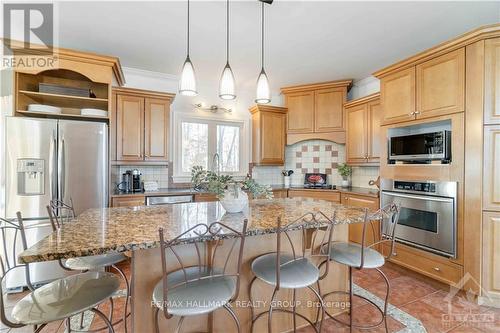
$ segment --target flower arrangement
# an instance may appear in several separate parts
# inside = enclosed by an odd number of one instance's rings
[[[235,181],[231,175],[220,175],[213,171],[206,170],[201,166],[194,166],[191,171],[191,180],[194,190],[204,190],[210,193],[214,193],[220,201],[222,200],[227,193],[231,193],[233,197],[238,198],[241,190],[245,190],[251,193],[254,198],[263,197],[269,199],[273,198],[273,193],[269,185],[263,185],[259,184],[254,180],[247,176],[244,181]]]

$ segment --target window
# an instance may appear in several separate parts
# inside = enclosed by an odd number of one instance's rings
[[[240,128],[236,126],[221,125],[217,125],[217,152],[220,158],[220,172],[238,172],[240,168],[239,161],[239,152],[240,148],[239,144],[240,138]]]
[[[182,170],[184,172],[190,172],[192,166],[198,165],[208,168],[208,125],[206,124],[187,122],[182,122],[182,128],[181,132],[182,138],[181,142]]]
[[[248,161],[246,154],[248,154],[247,145],[243,145],[246,133],[245,128],[245,121],[230,121],[223,119],[209,119],[190,117],[186,115],[182,115],[178,116],[174,115],[174,138],[173,142],[174,177],[174,182],[188,182],[190,179],[190,173],[193,166],[200,165],[209,170],[215,170],[218,165],[213,165],[215,152],[219,155],[219,169],[221,173],[231,174],[236,177],[245,176],[247,171]]]

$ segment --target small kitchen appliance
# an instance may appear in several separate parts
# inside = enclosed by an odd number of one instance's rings
[[[332,186],[327,184],[327,175],[322,173],[306,173],[305,175],[304,184],[304,188],[311,188],[328,189],[332,189]]]
[[[132,175],[132,192],[142,192],[143,190],[141,178],[141,172],[137,169],[135,169],[131,171]]]
[[[120,192],[128,193],[132,192],[132,171],[129,170],[122,174],[122,179],[121,183],[119,183],[117,187]]]

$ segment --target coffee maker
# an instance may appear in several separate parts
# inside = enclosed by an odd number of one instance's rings
[[[141,172],[137,169],[135,169],[131,171],[132,175],[132,180],[131,184],[132,186],[131,191],[134,192],[142,192],[143,190],[141,178]]]
[[[142,192],[143,190],[141,178],[141,173],[139,170],[135,169],[133,170],[128,170],[124,173],[122,175],[122,181],[118,186],[118,190],[122,192],[128,193],[133,192]]]

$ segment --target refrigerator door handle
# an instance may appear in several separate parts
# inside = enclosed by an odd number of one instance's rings
[[[58,199],[57,198],[57,180],[56,173],[55,169],[57,164],[57,156],[55,152],[57,143],[56,138],[54,133],[53,132],[51,139],[49,154],[49,166],[50,188],[50,195],[52,200]]]

